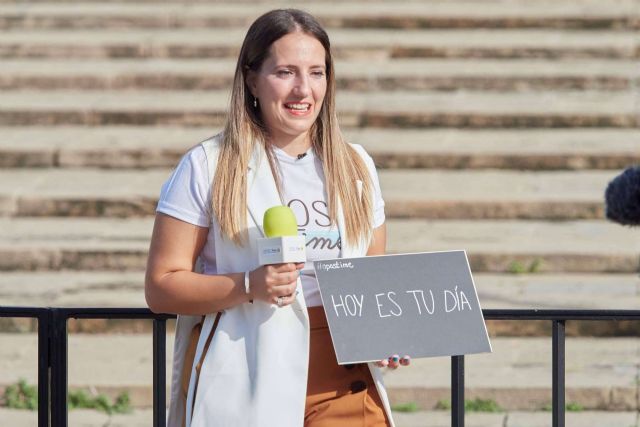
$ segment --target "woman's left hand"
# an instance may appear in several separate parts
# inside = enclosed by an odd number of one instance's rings
[[[396,369],[400,366],[407,366],[410,364],[411,360],[410,356],[406,355],[401,358],[397,355],[393,355],[386,359],[376,362],[377,367],[387,367],[390,369]]]

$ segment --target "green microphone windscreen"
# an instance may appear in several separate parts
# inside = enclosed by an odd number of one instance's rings
[[[287,236],[297,236],[298,227],[294,212],[289,206],[275,206],[265,211],[263,222],[264,231],[267,238]]]

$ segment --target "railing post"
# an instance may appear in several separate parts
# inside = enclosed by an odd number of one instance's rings
[[[464,381],[464,355],[452,356],[451,361],[452,365],[451,372],[451,423],[452,427],[464,427],[465,408],[464,405],[464,390],[465,386]]]
[[[153,423],[154,427],[166,427],[166,319],[154,319],[153,324]]]
[[[38,427],[49,427],[49,369],[51,364],[50,355],[51,311],[47,310],[40,313],[37,318],[38,320]]]
[[[68,423],[67,392],[68,352],[67,317],[63,309],[52,308],[51,319],[51,331],[52,341],[50,346],[51,352],[51,425],[57,427],[67,427]]]
[[[554,320],[552,330],[552,423],[553,427],[564,427],[565,423],[565,320]]]

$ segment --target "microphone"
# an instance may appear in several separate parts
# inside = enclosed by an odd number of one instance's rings
[[[306,152],[304,153],[299,154],[296,156],[298,161],[299,160],[300,160],[304,158],[307,154]]]
[[[623,225],[636,226],[640,226],[640,165],[633,167],[629,167],[611,181],[608,185],[605,192],[606,210],[606,218]]]
[[[306,262],[306,252],[305,237],[297,234],[298,229],[296,219],[292,209],[287,206],[275,206],[265,211],[263,222],[263,227],[266,237],[258,239],[259,263],[261,265],[284,263],[293,263]]]

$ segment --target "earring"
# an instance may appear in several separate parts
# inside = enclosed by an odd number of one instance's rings
[[[254,108],[257,108],[258,104],[257,99],[255,96],[254,99],[253,104]]]

